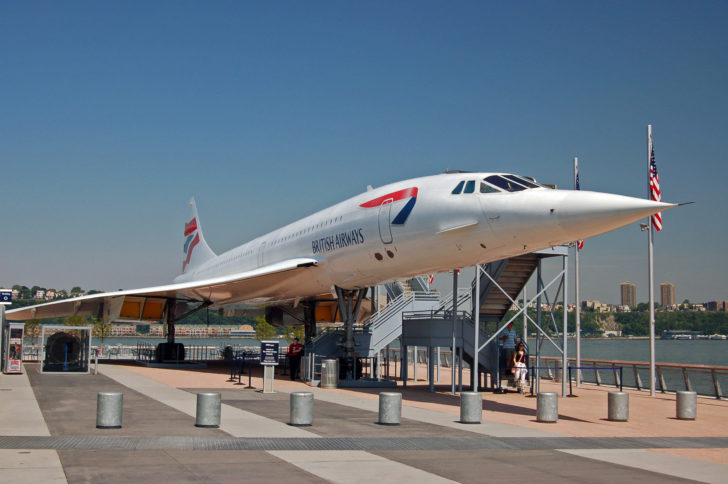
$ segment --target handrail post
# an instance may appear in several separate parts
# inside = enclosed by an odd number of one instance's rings
[[[715,393],[716,399],[720,399],[722,395],[722,393],[720,385],[715,369],[712,369],[711,372]]]
[[[664,379],[664,375],[662,374],[662,370],[660,366],[657,366],[656,369],[657,374],[661,392],[664,393],[667,391],[667,387],[666,383]]]
[[[633,367],[635,379],[635,384],[636,386],[638,391],[642,389],[642,384],[638,369],[638,365],[634,364]]]
[[[686,367],[683,367],[682,370],[685,386],[686,391],[693,391],[692,386],[687,369]]]

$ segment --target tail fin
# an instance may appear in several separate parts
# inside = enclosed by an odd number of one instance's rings
[[[195,267],[216,256],[205,241],[200,223],[196,205],[194,198],[191,198],[189,202],[191,210],[191,220],[185,224],[184,231],[184,250],[182,272],[183,274],[195,268]]]

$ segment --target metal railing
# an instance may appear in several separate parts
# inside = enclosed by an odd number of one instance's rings
[[[728,366],[707,365],[674,363],[656,363],[656,389],[663,393],[685,390],[690,391],[696,391],[699,395],[710,396],[719,399],[727,397],[722,390],[724,385],[728,385]],[[649,362],[616,360],[592,359],[581,358],[581,378],[583,382],[599,385],[605,385],[623,386],[640,390],[649,389]],[[541,356],[542,365],[549,367],[553,366],[554,370],[561,369],[561,357],[549,357]],[[576,365],[574,358],[569,358],[569,366],[575,369]],[[551,370],[547,370],[547,378],[552,377]],[[572,377],[576,379],[576,371],[572,371]]]

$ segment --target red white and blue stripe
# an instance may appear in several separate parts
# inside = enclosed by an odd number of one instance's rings
[[[400,190],[375,198],[360,205],[360,207],[367,208],[378,207],[385,204],[395,202],[401,200],[409,199],[402,209],[394,218],[391,222],[392,225],[404,225],[415,205],[418,192],[418,187],[412,187]]]
[[[195,217],[190,222],[186,223],[184,233],[186,240],[184,245],[184,249],[185,259],[183,263],[183,273],[189,263],[194,248],[200,241],[199,234],[197,230],[197,222]]]

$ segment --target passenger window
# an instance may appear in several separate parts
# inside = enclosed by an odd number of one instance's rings
[[[464,183],[464,181],[460,181],[456,187],[455,187],[451,193],[456,195],[461,193]]]
[[[473,180],[468,180],[465,186],[464,193],[474,193],[475,185],[475,181]]]

